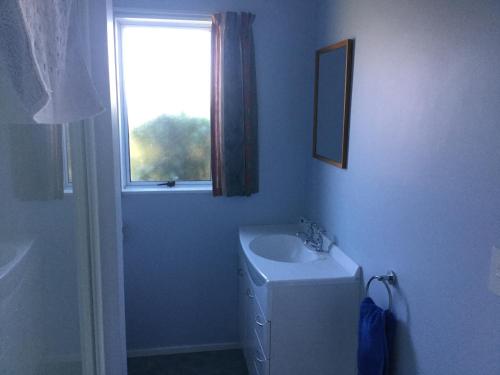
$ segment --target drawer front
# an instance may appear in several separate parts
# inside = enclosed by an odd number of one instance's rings
[[[271,319],[270,312],[270,307],[268,301],[268,289],[266,285],[259,285],[255,283],[250,274],[250,270],[247,264],[243,254],[240,254],[239,261],[239,269],[243,275],[250,290],[251,296],[257,300],[265,317],[269,320]]]
[[[267,302],[267,290],[266,286],[259,286],[254,283],[251,277],[245,260],[240,256],[238,267],[239,297],[239,329],[241,342],[250,375],[268,375],[270,370],[270,342],[271,322],[266,317],[265,311],[261,306],[261,300]]]
[[[248,282],[245,276],[243,269],[240,263],[238,270],[238,312],[240,344],[244,349],[248,344],[248,322],[251,306],[247,293],[249,287]]]
[[[266,319],[263,313],[258,300],[254,299],[252,304],[252,308],[249,319],[254,328],[255,333],[265,356],[268,360],[271,356],[270,340],[271,326],[271,322]]]
[[[249,353],[249,357],[252,358],[253,366],[251,366],[255,371],[258,375],[269,375],[270,367],[270,361],[264,354],[261,346],[255,333],[254,334],[253,342],[251,352]]]
[[[254,373],[258,375],[268,375],[269,373],[269,365],[268,361],[266,361],[262,363],[256,362],[255,363],[254,361],[252,374]]]

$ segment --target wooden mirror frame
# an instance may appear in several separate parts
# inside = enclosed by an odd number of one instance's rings
[[[313,135],[313,157],[343,169],[347,169],[348,142],[349,134],[350,111],[351,99],[352,83],[353,57],[353,39],[346,39],[337,43],[321,48],[316,51],[315,76],[314,110]],[[345,77],[343,116],[342,149],[340,162],[318,154],[316,147],[317,143],[318,111],[319,80],[320,56],[334,50],[346,47]]]

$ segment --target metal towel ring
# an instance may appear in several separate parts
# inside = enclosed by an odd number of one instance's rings
[[[372,276],[369,280],[366,287],[366,295],[368,296],[370,284],[371,284],[373,280],[381,281],[384,285],[386,289],[388,294],[389,302],[388,310],[392,310],[392,293],[390,288],[389,285],[394,285],[396,281],[396,274],[392,271],[388,271],[386,275]]]

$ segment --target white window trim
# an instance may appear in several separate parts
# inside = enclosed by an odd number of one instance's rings
[[[68,129],[69,124],[66,123],[62,125],[62,135],[63,139],[62,143],[63,161],[63,188],[65,194],[73,194],[73,185],[69,178],[69,167],[70,169],[68,157],[69,127]]]
[[[166,26],[184,28],[186,27],[191,28],[211,29],[211,18],[207,15],[188,15],[161,13],[156,12],[152,13],[148,13],[137,11],[126,11],[122,10],[115,13],[115,58],[118,114],[118,121],[120,141],[120,151],[122,190],[123,193],[161,193],[184,192],[212,192],[212,181],[177,181],[175,187],[161,186],[157,185],[166,181],[131,181],[130,171],[129,134],[128,130],[126,100],[124,94],[123,81],[121,39],[122,26],[127,25],[133,25]]]

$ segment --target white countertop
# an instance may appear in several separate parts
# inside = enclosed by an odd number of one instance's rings
[[[286,225],[245,226],[240,228],[239,234],[241,249],[249,267],[262,278],[264,282],[273,284],[278,283],[294,284],[315,283],[335,283],[352,282],[359,278],[359,266],[350,259],[344,252],[334,245],[329,253],[321,253],[319,258],[313,261],[301,263],[290,263],[271,260],[260,256],[254,253],[250,248],[251,241],[258,237],[267,235],[282,234],[294,235],[299,231],[303,230],[301,225]]]

